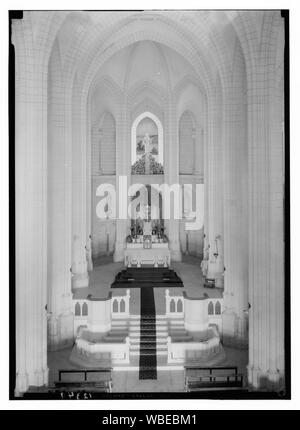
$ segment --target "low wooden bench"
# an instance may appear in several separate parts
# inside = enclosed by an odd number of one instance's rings
[[[79,370],[71,369],[60,369],[58,372],[59,376],[58,380],[55,384],[55,388],[65,391],[71,390],[74,391],[80,391],[84,390],[89,391],[112,392],[112,379],[111,374],[112,368],[103,368],[99,369],[83,369],[85,370],[77,369]],[[70,374],[75,376],[77,374],[82,376],[82,378],[78,377],[77,379],[73,380],[65,380],[64,375],[70,375]]]
[[[199,391],[204,389],[231,388],[243,388],[243,375],[238,373],[237,367],[216,367],[214,368],[190,366],[185,366],[185,392]]]

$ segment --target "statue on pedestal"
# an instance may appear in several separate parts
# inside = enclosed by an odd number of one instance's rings
[[[152,139],[151,139],[148,133],[146,133],[144,137],[143,142],[145,149],[145,174],[150,174],[150,160],[151,142]]]

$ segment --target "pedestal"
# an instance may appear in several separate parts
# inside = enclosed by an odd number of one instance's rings
[[[124,259],[124,246],[123,242],[121,243],[116,243],[115,248],[115,250],[113,256],[113,261],[116,262],[122,262]]]
[[[17,373],[16,376],[16,382],[15,389],[14,393],[16,397],[20,397],[27,391],[29,386],[28,379],[28,374],[26,373]]]
[[[74,317],[73,313],[65,313],[67,314],[55,315],[50,315],[48,318],[48,349],[52,351],[61,349],[66,348],[73,345],[74,339]]]
[[[239,315],[232,310],[226,309],[222,314],[223,337],[223,341],[224,345],[226,345],[241,349],[246,349],[248,346],[248,318],[247,314],[243,312]]]
[[[180,249],[180,245],[179,241],[172,241],[170,242],[170,246],[171,260],[174,261],[181,262],[182,260],[182,254]]]
[[[87,261],[83,261],[85,262],[78,263],[74,263],[72,267],[72,289],[74,289],[88,287],[89,283],[89,276],[87,270]]]

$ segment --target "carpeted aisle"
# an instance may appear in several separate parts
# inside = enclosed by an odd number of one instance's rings
[[[140,333],[140,344],[139,379],[157,379],[157,367],[156,344],[156,316],[154,296],[154,292],[152,287],[141,288],[141,310]]]
[[[184,287],[181,279],[173,269],[165,268],[142,267],[142,268],[131,267],[124,269],[117,274],[115,278],[115,281],[111,284],[111,288],[141,288],[152,287],[159,288]]]

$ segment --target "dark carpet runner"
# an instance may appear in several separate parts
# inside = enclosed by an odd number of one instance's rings
[[[177,287],[184,287],[181,279],[173,269],[165,268],[156,268],[150,267],[134,268],[132,267],[124,269],[117,274],[115,278],[115,281],[111,284],[111,288],[139,288],[156,287],[154,288],[162,287],[166,288]]]
[[[156,344],[156,316],[154,296],[154,291],[152,287],[141,288],[141,309],[140,332],[140,350],[139,373],[139,379],[157,379],[157,367]]]

